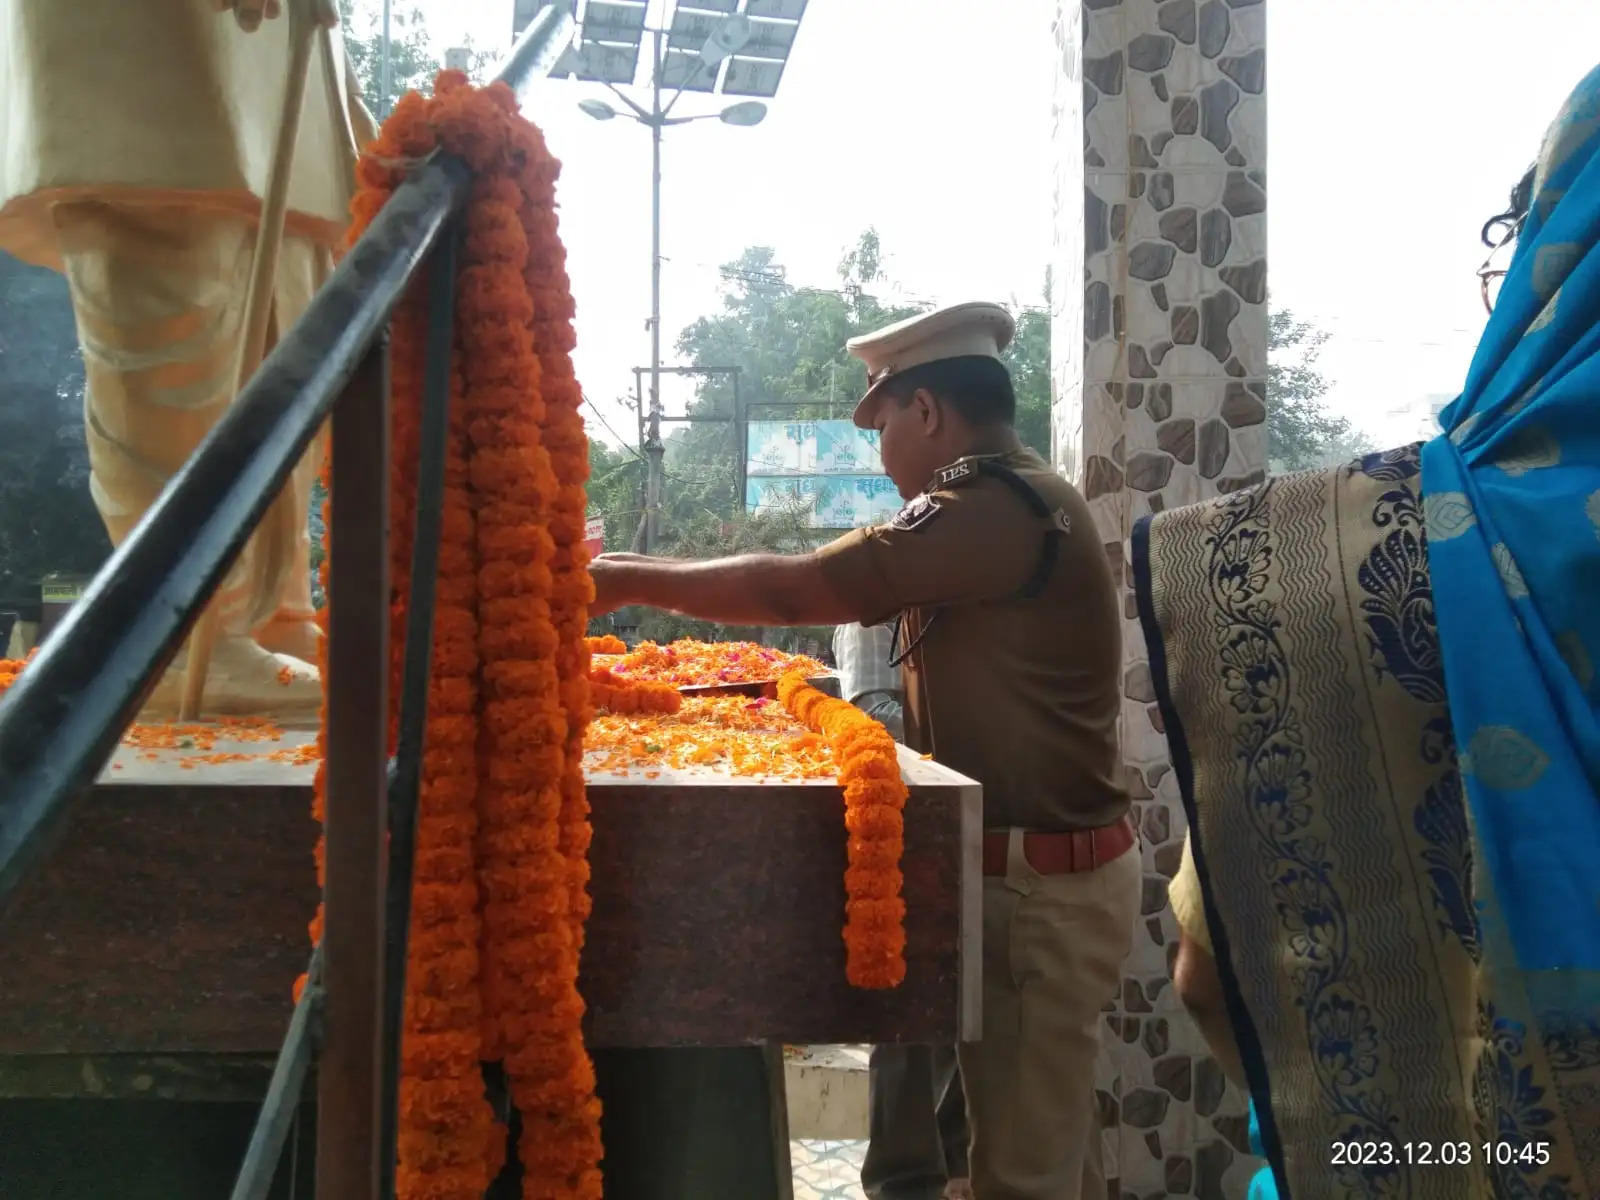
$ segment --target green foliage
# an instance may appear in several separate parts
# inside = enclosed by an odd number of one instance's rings
[[[679,530],[707,517],[724,520],[737,515],[743,497],[735,496],[739,449],[731,425],[735,385],[749,420],[845,418],[849,415],[864,385],[863,366],[843,349],[849,338],[915,314],[920,309],[886,302],[873,293],[886,285],[881,241],[870,228],[840,260],[838,291],[793,287],[773,247],[753,246],[723,268],[723,311],[694,320],[680,335],[676,348],[684,361],[695,366],[739,368],[737,383],[725,373],[701,378],[689,413],[706,421],[673,430],[666,440],[667,481],[662,533],[670,553]],[[1047,309],[1021,309],[1017,336],[1006,355],[1018,393],[1018,428],[1025,441],[1048,456],[1050,448],[1049,318]]]
[[[0,251],[0,607],[33,606],[39,602],[39,578],[53,572],[89,574],[98,569],[109,551],[109,543],[88,491],[89,467],[83,428],[84,376],[66,282],[56,272],[29,266]]]
[[[1268,465],[1273,474],[1341,464],[1375,448],[1370,437],[1327,409],[1323,401],[1330,384],[1317,368],[1317,357],[1328,335],[1308,323],[1297,320],[1289,309],[1272,310],[1269,317],[1268,437]]]
[[[1047,462],[1051,460],[1051,419],[1050,320],[1047,283],[1045,298],[1047,306],[1022,308],[1015,312],[1017,327],[1014,338],[1003,355],[1012,377],[1017,403],[1015,426],[1021,441],[1040,454]]]
[[[362,88],[363,97],[370,111],[380,117],[387,114],[400,96],[411,89],[431,94],[432,81],[443,62],[443,50],[435,46],[428,33],[423,9],[414,4],[406,8],[396,3],[391,9],[390,34],[390,90],[384,95],[381,76],[382,42],[382,0],[358,0],[344,12],[344,41]],[[470,59],[468,74],[480,81],[485,78],[493,58],[468,44]]]
[[[605,518],[605,548],[612,551],[630,549],[643,511],[642,490],[645,472],[643,459],[633,447],[618,448],[592,437],[589,446],[588,516]]]

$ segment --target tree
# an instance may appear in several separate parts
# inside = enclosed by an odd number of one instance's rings
[[[753,246],[722,268],[724,283],[723,311],[692,322],[678,338],[678,352],[691,365],[738,367],[739,398],[749,418],[809,420],[849,416],[864,381],[862,366],[843,349],[848,338],[917,313],[921,309],[882,301],[873,292],[888,285],[880,238],[869,228],[840,260],[838,291],[791,286],[773,247]],[[708,375],[699,381],[689,414],[707,421],[674,432],[667,442],[668,487],[664,513],[665,532],[708,512],[731,517],[742,505],[728,484],[737,475],[736,448],[726,420],[734,415],[733,380],[726,375]],[[1050,450],[1049,308],[1019,308],[1017,334],[1004,356],[1012,372],[1018,399],[1017,423],[1022,439],[1048,457]]]
[[[1316,365],[1321,346],[1327,341],[1327,334],[1306,322],[1299,321],[1289,309],[1277,309],[1269,312],[1268,465],[1273,474],[1340,464],[1373,449],[1370,437],[1352,426],[1348,420],[1329,411],[1322,401],[1330,385]]]
[[[1003,353],[1003,358],[1010,371],[1017,402],[1015,422],[1019,438],[1048,462],[1052,454],[1051,435],[1051,358],[1050,281],[1047,274],[1043,307],[1013,305],[1017,324],[1013,340]]]
[[[588,515],[592,518],[600,517],[605,519],[605,544],[608,549],[619,550],[629,547],[642,512],[642,487],[644,476],[644,460],[637,450],[631,447],[615,448],[597,438],[590,437],[589,448]]]
[[[394,101],[410,89],[430,93],[434,76],[442,64],[442,53],[429,36],[424,13],[418,5],[392,9],[390,36],[390,89],[385,95],[382,88],[382,6],[380,0],[358,0],[344,14],[344,41],[362,88],[363,97],[372,114],[381,116],[391,111]],[[475,50],[469,42],[469,76],[481,82],[491,64],[491,55]]]
[[[32,607],[39,602],[39,578],[53,572],[89,574],[98,569],[109,551],[109,542],[89,492],[89,467],[83,427],[84,378],[72,308],[65,280],[53,271],[30,266],[0,251],[0,608]]]

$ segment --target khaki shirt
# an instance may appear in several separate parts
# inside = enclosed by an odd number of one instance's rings
[[[1052,512],[1043,519],[1006,483],[974,469],[977,459],[964,459],[940,472],[940,480],[886,525],[851,532],[819,551],[827,580],[863,624],[878,624],[903,611],[902,648],[923,637],[904,663],[907,744],[983,784],[985,825],[1055,832],[1107,825],[1128,811],[1128,798],[1120,780],[1118,739],[1121,617],[1115,587],[1090,511],[1078,491],[1029,450],[991,457],[1027,481]],[[1046,531],[1062,526],[1055,561],[1040,593],[1029,599],[1019,595],[1039,568]]]

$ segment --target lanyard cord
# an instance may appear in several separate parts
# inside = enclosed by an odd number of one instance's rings
[[[891,649],[888,665],[892,668],[898,668],[907,657],[920,645],[944,610],[936,609],[923,626],[915,639],[902,651],[898,650],[902,637],[904,613],[897,615],[894,621],[891,640]]]

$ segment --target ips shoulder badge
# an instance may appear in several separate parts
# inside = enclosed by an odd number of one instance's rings
[[[938,471],[934,483],[934,487],[941,489],[959,485],[969,480],[975,473],[974,465],[970,460],[962,459]]]
[[[912,531],[932,520],[942,510],[939,502],[931,495],[925,493],[912,499],[890,521],[890,528],[901,531]]]

